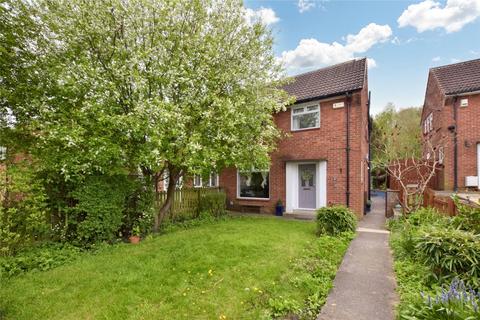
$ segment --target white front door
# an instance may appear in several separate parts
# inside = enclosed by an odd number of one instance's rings
[[[310,162],[292,161],[286,163],[286,199],[285,208],[287,213],[291,213],[297,210],[308,209],[313,210],[327,205],[327,161]]]

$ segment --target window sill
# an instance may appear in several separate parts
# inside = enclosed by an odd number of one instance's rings
[[[320,126],[316,127],[301,129],[291,129],[291,132],[301,132],[305,131],[316,130],[320,129]]]
[[[263,201],[270,201],[270,198],[261,198],[245,197],[238,197],[237,195],[236,199],[239,200],[246,200]]]

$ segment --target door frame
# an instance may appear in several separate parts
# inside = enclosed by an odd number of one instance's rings
[[[295,210],[306,210],[313,211],[319,208],[327,206],[327,160],[317,160],[309,161],[287,161],[285,166],[286,180],[285,178],[286,183],[285,187],[286,193],[286,199],[285,208],[287,213],[292,212]],[[299,174],[298,165],[301,164],[315,164],[316,182],[316,209],[306,208],[299,208]]]

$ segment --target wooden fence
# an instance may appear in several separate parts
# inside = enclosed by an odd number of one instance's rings
[[[224,192],[223,188],[215,187],[213,188],[191,188],[179,189],[175,190],[174,195],[173,201],[169,213],[169,219],[174,220],[185,220],[194,218],[198,216],[199,212],[199,203],[202,196],[207,194],[214,193]],[[162,191],[157,193],[156,204],[158,209],[162,206],[165,202],[167,197],[167,191]]]
[[[438,191],[428,188],[424,191],[423,199],[423,203],[424,207],[431,207],[436,209],[440,212],[446,215],[453,216],[458,214],[458,209],[455,202],[452,198],[453,193],[444,191]],[[480,208],[480,205],[468,200],[464,199],[460,196],[459,201],[462,205],[469,206],[475,208]]]

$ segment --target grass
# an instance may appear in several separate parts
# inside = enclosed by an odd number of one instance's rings
[[[251,217],[229,219],[184,230],[178,230],[146,240],[136,246],[125,244],[110,247],[95,254],[88,254],[69,264],[44,272],[30,272],[10,279],[3,283],[0,292],[0,319],[30,319],[262,319],[277,314],[302,311],[305,319],[317,312],[331,287],[333,279],[350,239],[326,237],[317,238],[314,233],[315,225],[310,222]]]

